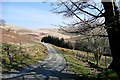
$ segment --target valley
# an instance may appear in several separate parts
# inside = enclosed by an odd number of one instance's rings
[[[2,51],[2,66],[3,80],[10,80],[23,79],[27,80],[32,79],[36,80],[38,79],[47,80],[52,79],[59,80],[63,79],[70,80],[88,79],[92,80],[92,77],[105,75],[106,76],[99,79],[103,79],[107,76],[110,76],[103,73],[109,73],[107,72],[103,72],[104,69],[111,63],[112,59],[113,58],[109,57],[102,56],[98,65],[94,57],[95,57],[93,53],[71,49],[67,49],[53,45],[48,43],[40,42],[42,38],[49,35],[54,36],[60,38],[64,38],[66,42],[69,41],[71,41],[73,45],[76,42],[74,41],[80,38],[80,36],[76,37],[72,35],[66,35],[58,29],[56,28],[48,28],[35,30],[27,29],[16,26],[11,25],[7,25],[3,28],[0,28],[1,33],[2,33],[1,37]],[[117,74],[113,76],[116,78],[118,78]],[[112,79],[112,77],[109,77],[109,79]],[[115,74],[116,74],[116,72],[112,72]],[[110,72],[111,74],[111,69]],[[98,75],[93,75],[96,74]],[[74,52],[74,56],[73,54]],[[105,61],[105,65],[104,63]]]

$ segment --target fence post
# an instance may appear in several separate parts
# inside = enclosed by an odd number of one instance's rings
[[[105,56],[105,67],[107,67],[107,56]]]

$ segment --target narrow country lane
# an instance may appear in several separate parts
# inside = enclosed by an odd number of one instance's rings
[[[12,72],[8,74],[3,74],[3,80],[9,80],[7,79],[14,80],[63,80],[61,79],[68,80],[74,80],[75,76],[71,71],[69,71],[66,65],[66,61],[64,57],[60,54],[51,46],[45,43],[41,43],[47,47],[49,54],[48,58],[43,61],[39,61],[38,63],[32,65],[25,69],[18,72]]]

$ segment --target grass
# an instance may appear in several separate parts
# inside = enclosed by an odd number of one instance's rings
[[[71,67],[72,71],[73,71],[77,74],[79,74],[79,76],[75,79],[80,80],[120,80],[120,75],[115,71],[111,69],[102,69],[105,70],[101,73],[96,73],[90,74],[90,71],[84,66],[74,57],[73,56],[71,53],[72,50],[65,49],[54,46],[53,47],[66,58],[69,63],[69,64]],[[88,62],[95,66],[96,63],[94,61],[90,61],[90,59]],[[87,59],[85,58],[80,58],[84,60],[82,61],[85,61],[86,63]],[[81,53],[81,54],[85,54],[85,52],[82,53],[82,50]],[[103,61],[104,63],[104,60]]]
[[[72,56],[73,52],[76,54],[77,58],[79,58],[85,61],[86,62],[90,61],[88,62],[93,63],[94,63],[95,66],[97,63],[95,59],[94,54],[89,52],[88,53],[87,55],[87,52],[83,51],[75,50],[67,49],[59,47],[56,47],[57,48],[63,51],[70,53]],[[107,68],[110,64],[112,61],[112,57],[108,57],[108,55],[105,60],[105,56],[102,55],[98,65],[98,67],[105,68]],[[54,45],[51,46],[55,47]],[[88,57],[86,56],[88,55]]]
[[[77,59],[72,56],[72,54],[65,51],[61,50],[56,47],[53,47],[66,58],[69,63],[69,65],[72,71],[77,74],[81,75],[82,74],[87,74],[91,72],[88,70],[88,67],[87,69],[84,65],[83,67],[83,64],[78,61]]]
[[[108,70],[103,71],[103,73],[97,74],[92,74],[84,75],[83,78],[85,80],[120,80],[120,75],[117,74],[117,72],[111,69],[106,69]]]
[[[77,60],[72,56],[66,56],[66,58],[69,63],[69,64],[74,72],[80,74],[87,74],[91,71],[87,70],[87,68],[85,67]]]
[[[5,73],[7,72],[19,70],[24,68],[33,63],[35,63],[46,58],[48,54],[47,49],[46,47],[41,44],[36,44],[33,46],[24,46],[12,44],[2,43],[2,72]]]

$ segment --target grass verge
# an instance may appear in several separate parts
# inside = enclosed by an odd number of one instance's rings
[[[91,72],[87,69],[89,68],[87,68],[84,66],[82,66],[84,65],[77,60],[77,59],[72,56],[72,54],[65,51],[58,49],[60,48],[54,47],[55,49],[67,59],[67,63],[68,62],[71,69],[74,73],[81,75],[82,74],[87,74]]]

